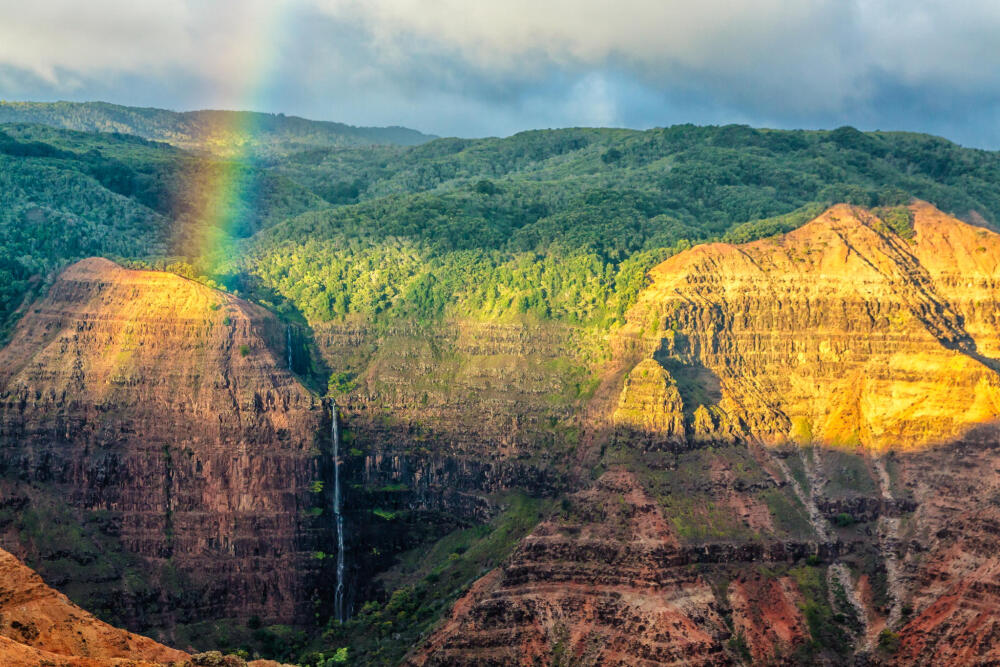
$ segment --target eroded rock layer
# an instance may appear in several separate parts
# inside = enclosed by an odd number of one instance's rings
[[[565,509],[565,514],[545,522],[522,542],[506,567],[478,582],[456,606],[448,623],[412,662],[425,665],[548,664],[633,665],[681,663],[703,666],[728,663],[721,645],[726,633],[710,586],[690,568],[675,536],[654,502],[646,496],[634,476],[621,472],[605,474],[593,488],[575,495]]]
[[[0,518],[8,548],[28,557],[46,577],[90,599],[93,608],[133,609],[120,619],[135,625],[254,614],[287,622],[306,613],[316,568],[309,555],[320,536],[306,512],[318,499],[309,485],[322,474],[317,463],[326,412],[284,367],[285,328],[262,308],[172,274],[126,270],[104,259],[88,259],[66,268],[44,299],[21,320],[10,342],[0,353],[0,484],[9,514]],[[124,582],[127,556],[136,558],[138,578]],[[87,526],[92,526],[100,544],[88,542]],[[101,555],[105,549],[117,550],[122,556]]]
[[[624,328],[611,342],[615,357],[600,389],[604,435],[580,439],[588,459],[611,469],[588,489],[574,494],[527,538],[503,566],[476,582],[445,622],[409,660],[416,664],[847,664],[851,663],[976,665],[996,662],[1000,648],[998,580],[998,432],[997,318],[1000,314],[1000,237],[919,203],[906,208],[871,212],[839,205],[793,233],[741,246],[711,244],[683,253],[657,267]]]
[[[950,217],[922,202],[905,209],[871,212],[844,205],[834,207],[815,220],[786,235],[743,245],[709,244],[693,248],[662,263],[651,272],[652,283],[633,308],[620,338],[665,369],[664,388],[674,384],[683,406],[660,399],[659,409],[646,404],[665,389],[646,389],[641,420],[631,413],[627,393],[615,416],[636,428],[661,430],[667,440],[677,436],[677,418],[683,417],[687,436],[863,446],[875,449],[915,447],[953,439],[975,424],[994,419],[1000,412],[1000,382],[996,371],[1000,354],[1000,236]],[[648,360],[635,370],[648,373]],[[637,383],[630,377],[627,391]]]

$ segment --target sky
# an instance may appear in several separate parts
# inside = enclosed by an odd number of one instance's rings
[[[683,123],[708,124],[743,123],[762,127],[906,130],[935,133],[967,146],[1000,150],[1000,0],[385,0],[87,0],[0,0],[0,100],[96,100],[180,110],[219,108],[278,112],[359,125],[402,125],[442,136],[504,136],[527,129],[575,126],[655,127]]]

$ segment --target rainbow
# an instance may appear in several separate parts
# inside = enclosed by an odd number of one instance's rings
[[[239,35],[239,43],[221,44],[223,57],[216,65],[231,75],[231,84],[219,92],[225,107],[240,111],[202,114],[193,130],[198,144],[205,147],[214,157],[189,158],[181,173],[182,185],[179,189],[174,209],[181,212],[179,223],[174,231],[172,246],[203,274],[208,274],[231,254],[234,239],[245,235],[253,218],[258,185],[252,160],[262,122],[268,118],[252,111],[268,108],[273,84],[277,80],[280,45],[288,34],[287,18],[291,13],[282,11],[282,2],[244,4],[234,21],[244,24],[233,31],[234,36]]]

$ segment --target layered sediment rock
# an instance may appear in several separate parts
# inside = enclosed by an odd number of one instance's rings
[[[687,567],[679,544],[656,504],[647,497],[630,473],[607,473],[593,487],[572,497],[563,515],[544,522],[522,542],[506,567],[479,581],[455,606],[450,619],[423,650],[410,658],[413,665],[536,664],[646,665],[682,662],[693,665],[727,664],[722,644],[727,634],[710,585]]]
[[[858,653],[875,662],[972,665],[993,662],[1000,643],[996,573],[997,431],[990,425],[1000,414],[997,319],[1000,315],[1000,237],[918,202],[906,209],[874,212],[839,205],[791,234],[740,246],[709,244],[681,254],[658,266],[623,328],[611,342],[616,355],[605,384],[617,386],[616,399],[605,399],[600,459],[614,467],[588,490],[576,494],[522,542],[508,562],[476,583],[430,640],[409,658],[414,664],[529,664],[551,660],[585,664],[842,663]],[[800,454],[788,444],[813,445]]]
[[[899,649],[893,657],[897,665],[988,665],[1000,659],[1000,565],[996,556],[1000,551],[1000,433],[988,426],[974,430],[958,443],[897,457],[894,487],[914,500],[918,507],[892,547],[899,553],[903,576],[899,585],[904,603],[901,627],[893,628],[899,635]]]
[[[901,229],[902,235],[875,213],[844,205],[834,207],[815,220],[786,235],[743,245],[709,244],[693,248],[662,263],[651,271],[652,282],[630,312],[621,336],[660,364],[677,384],[689,436],[751,439],[771,443],[789,441],[846,446],[860,444],[870,449],[905,448],[949,441],[975,425],[1000,415],[998,367],[1000,300],[1000,235],[950,218],[924,202],[881,215]],[[673,437],[675,416],[648,414],[647,421],[671,424],[664,437]]]
[[[44,575],[68,579],[84,597],[92,594],[95,606],[126,608],[120,617],[134,625],[169,625],[172,621],[252,615],[289,622],[310,612],[311,580],[317,570],[309,555],[322,536],[306,511],[317,500],[309,485],[321,475],[318,459],[325,410],[284,368],[284,328],[264,309],[172,274],[127,270],[103,259],[88,259],[66,268],[44,299],[27,312],[0,356],[0,486],[20,517],[33,516],[43,522],[38,530],[5,535],[7,548],[30,557]],[[138,557],[144,585],[126,584],[109,565],[123,560],[76,553],[81,525],[98,520],[103,538],[121,553]],[[125,597],[138,588],[143,599],[101,599],[101,592]],[[72,514],[71,527],[54,525],[60,511]],[[80,590],[80,578],[92,576],[92,590]],[[0,521],[0,530],[16,531],[16,523]],[[75,574],[66,577],[63,565],[72,562]]]

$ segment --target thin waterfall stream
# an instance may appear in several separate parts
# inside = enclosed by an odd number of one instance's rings
[[[331,437],[333,445],[334,473],[334,493],[333,508],[337,538],[337,554],[335,604],[335,616],[338,622],[343,622],[344,573],[345,563],[344,551],[343,520],[341,511],[340,476],[339,445],[339,429],[337,407],[335,402],[331,399],[330,403],[331,419]]]
[[[287,367],[289,372],[292,372],[293,368],[292,357],[292,339],[291,324],[286,325],[286,337],[287,359]]]

